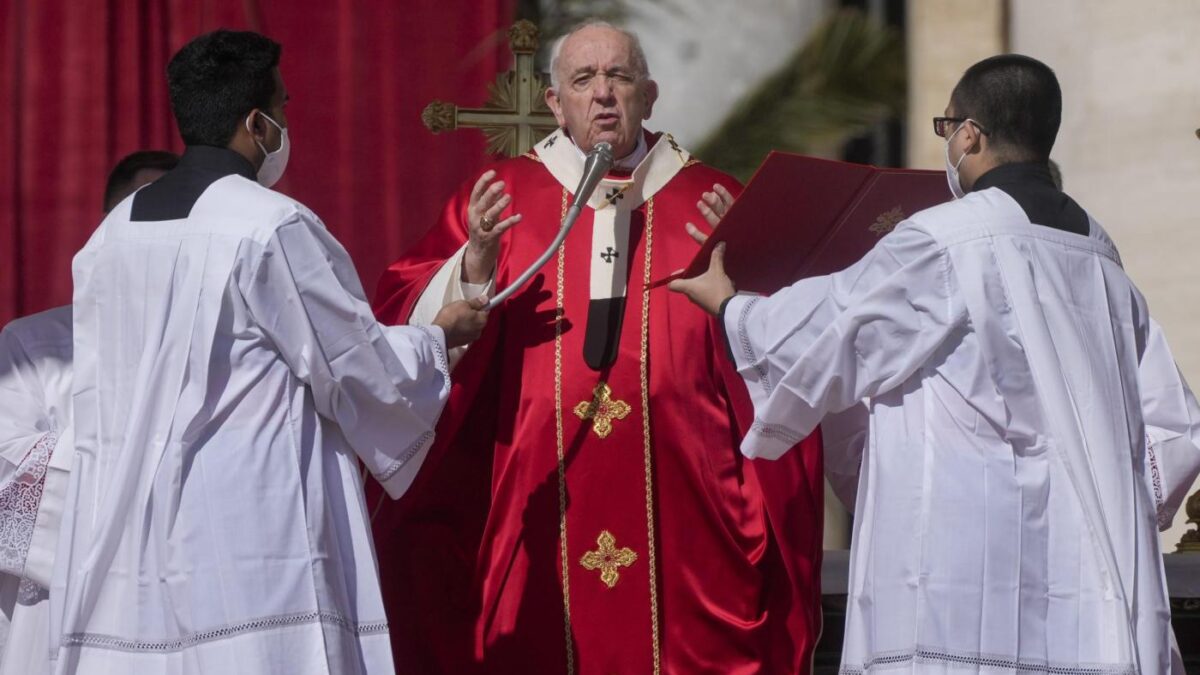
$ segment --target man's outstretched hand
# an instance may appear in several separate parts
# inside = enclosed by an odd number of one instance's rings
[[[715,247],[712,253],[708,270],[699,276],[689,279],[678,279],[670,283],[668,287],[671,291],[682,293],[698,306],[714,316],[719,313],[722,303],[737,292],[732,281],[725,272],[723,262],[726,245],[722,242]]]
[[[475,299],[452,302],[441,309],[435,317],[432,323],[442,328],[444,332],[447,347],[452,348],[467,345],[479,338],[487,323],[488,313],[485,308],[488,299],[481,297]]]

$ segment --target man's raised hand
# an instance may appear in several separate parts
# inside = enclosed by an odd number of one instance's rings
[[[701,198],[697,203],[697,207],[703,217],[710,227],[716,227],[727,212],[734,201],[733,195],[720,184],[714,184],[712,192],[703,192]],[[689,221],[685,226],[687,233],[698,243],[703,245],[709,237],[695,225]]]
[[[520,213],[501,220],[500,216],[512,201],[512,196],[504,192],[505,185],[503,181],[494,181],[497,172],[488,170],[478,179],[471,192],[468,208],[469,239],[464,261],[463,280],[473,284],[484,284],[489,281],[494,270],[499,250],[499,241],[502,234],[522,220]]]

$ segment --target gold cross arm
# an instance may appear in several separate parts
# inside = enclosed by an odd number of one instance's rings
[[[631,406],[623,401],[612,398],[611,388],[606,383],[602,382],[595,387],[592,400],[579,402],[573,410],[574,414],[582,420],[592,420],[593,430],[598,437],[603,439],[610,435],[613,427],[612,421],[625,419],[632,410]]]
[[[601,581],[610,589],[614,587],[619,580],[619,567],[630,567],[637,559],[637,554],[629,548],[616,548],[615,536],[607,530],[603,530],[597,540],[598,549],[584,554],[580,561],[581,566],[590,571],[599,569],[601,573]]]
[[[537,142],[557,129],[557,121],[543,99],[547,86],[545,78],[535,70],[534,57],[538,44],[538,29],[532,22],[522,20],[513,25],[509,32],[510,45],[515,61],[514,69],[499,74],[489,88],[489,97],[483,108],[462,108],[453,103],[434,100],[422,112],[422,121],[431,132],[439,133],[465,127],[481,129],[488,140],[488,153],[513,157],[527,152]]]

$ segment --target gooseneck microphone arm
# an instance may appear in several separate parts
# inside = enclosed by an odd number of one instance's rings
[[[587,155],[581,180],[574,194],[574,199],[563,220],[558,234],[550,245],[540,257],[513,282],[489,301],[485,309],[489,311],[496,307],[522,287],[546,264],[563,242],[589,200],[599,183],[608,172],[614,160],[610,143],[600,142]]]

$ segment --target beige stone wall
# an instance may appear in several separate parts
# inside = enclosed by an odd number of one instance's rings
[[[1007,17],[1001,0],[909,0],[910,112],[909,162],[913,167],[942,168],[944,144],[930,133],[928,118],[940,113],[959,74],[975,60],[1010,49],[1045,61],[1057,71],[1064,93],[1064,118],[1054,156],[1064,173],[1065,189],[1104,224],[1120,248],[1127,269],[1147,297],[1153,314],[1163,325],[1185,376],[1200,388],[1200,184],[1200,143],[1193,134],[1200,122],[1200,3],[1195,0],[1011,0]],[[1182,516],[1163,538],[1165,550],[1172,551],[1184,529]]]
[[[908,165],[913,168],[944,169],[944,142],[933,134],[931,118],[943,114],[951,91],[966,68],[984,58],[1004,51],[1004,13],[1002,0],[908,0],[906,40],[910,82],[907,120],[908,140]]]
[[[1200,142],[1193,132],[1200,124],[1200,5],[1196,0],[1055,0],[1016,0],[1012,3],[1011,48],[1044,61],[1057,71],[1064,94],[1064,120],[1054,155],[1063,170],[1066,191],[1089,210],[1111,234],[1120,249],[1127,270],[1147,297],[1152,313],[1164,327],[1183,373],[1196,386],[1200,386],[1200,181]],[[1177,518],[1175,526],[1163,539],[1170,551],[1183,531],[1183,518]]]

